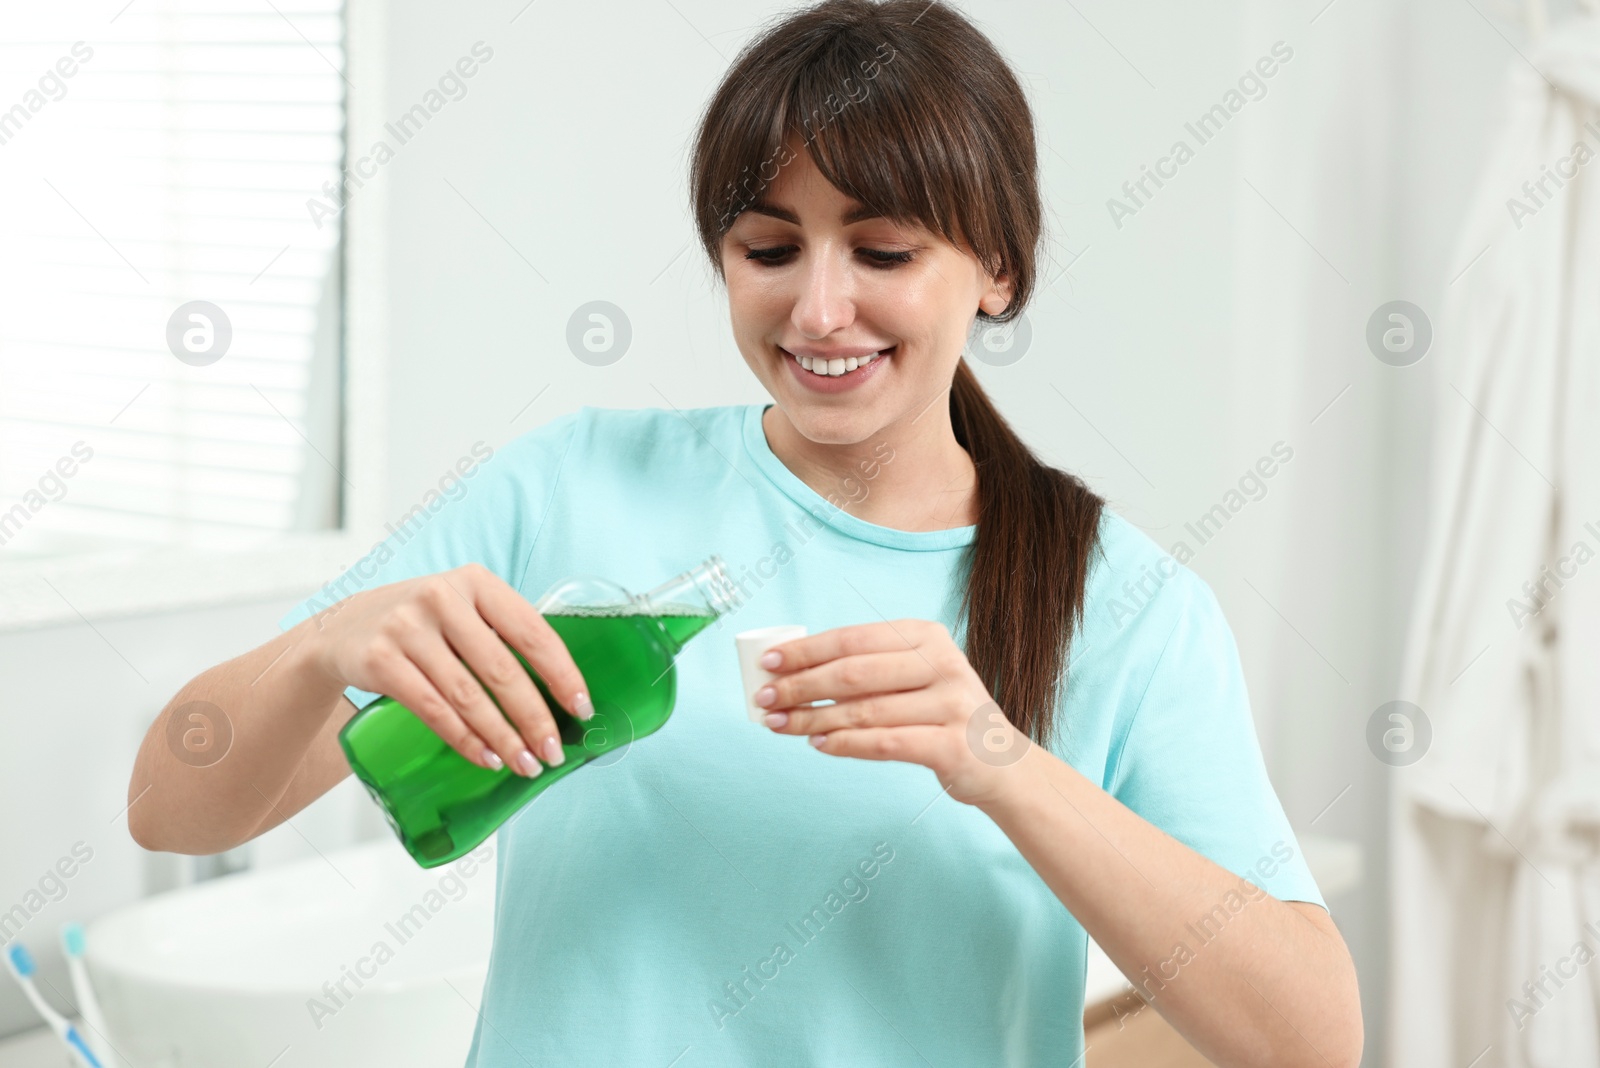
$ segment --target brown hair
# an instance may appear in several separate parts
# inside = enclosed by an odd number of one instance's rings
[[[829,0],[781,17],[742,50],[705,109],[693,148],[690,187],[698,235],[720,278],[722,237],[791,157],[785,145],[797,135],[821,174],[835,187],[895,221],[917,223],[1010,275],[1013,297],[1001,315],[976,314],[988,323],[1006,323],[1020,316],[1033,291],[1041,223],[1032,114],[1021,87],[1005,60],[984,35],[942,0]],[[1014,726],[1038,744],[1048,744],[1073,633],[1082,621],[1086,575],[1104,503],[1079,478],[1041,463],[998,412],[963,359],[954,373],[949,404],[955,437],[975,461],[979,526],[967,556],[967,586],[962,600],[968,660]]]

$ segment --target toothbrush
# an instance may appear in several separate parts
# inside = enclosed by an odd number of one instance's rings
[[[90,982],[84,958],[86,950],[86,935],[81,924],[75,921],[64,923],[61,928],[62,943],[83,1021],[89,1033],[84,1036],[88,1045],[104,1061],[111,1061],[109,1035],[99,1003]]]
[[[17,943],[7,951],[7,964],[35,1008],[81,1065],[91,1068],[105,1068],[84,1042],[74,1026],[49,1006],[35,986],[33,980],[36,969],[34,960],[24,945]]]

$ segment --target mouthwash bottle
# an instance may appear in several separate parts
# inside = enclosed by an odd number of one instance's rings
[[[638,597],[605,579],[567,579],[544,594],[534,605],[566,646],[586,682],[595,714],[586,722],[566,713],[522,655],[512,649],[547,703],[559,731],[565,762],[529,779],[507,768],[489,770],[460,756],[411,711],[390,697],[381,697],[352,717],[338,736],[353,771],[379,805],[406,849],[424,869],[445,864],[472,850],[539,793],[602,756],[662,728],[673,710],[676,692],[675,657],[689,640],[737,604],[739,594],[719,557],[715,557]]]

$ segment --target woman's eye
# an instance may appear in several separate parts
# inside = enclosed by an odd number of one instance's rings
[[[910,262],[913,257],[913,253],[909,251],[893,251],[866,249],[860,250],[876,263],[888,266]]]
[[[794,246],[782,246],[765,249],[752,249],[747,252],[747,259],[766,264],[773,264],[785,257],[792,250]]]
[[[914,254],[909,251],[893,251],[863,248],[858,250],[867,260],[876,266],[889,267],[910,262]],[[747,253],[746,259],[769,265],[776,265],[787,258],[789,254],[795,250],[795,246],[781,246],[767,249],[750,249]]]

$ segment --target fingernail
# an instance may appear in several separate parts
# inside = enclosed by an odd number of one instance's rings
[[[766,686],[757,691],[754,697],[755,703],[760,706],[765,707],[773,703],[776,698],[776,692],[774,687],[770,686]]]
[[[824,733],[817,735],[813,735],[809,737],[809,742],[812,746],[820,748],[825,742],[827,737]]]
[[[776,650],[768,650],[761,657],[759,662],[762,667],[768,669],[773,669],[779,667],[782,662],[782,654]]]
[[[493,770],[499,770],[503,768],[503,761],[495,751],[485,746],[481,759],[483,763]]]
[[[543,741],[543,750],[547,763],[553,766],[558,766],[564,763],[565,758],[561,744],[555,736],[550,736]]]
[[[764,717],[764,721],[767,726],[774,728],[784,727],[787,724],[789,717],[788,713],[780,712],[769,713]]]
[[[525,777],[534,777],[541,773],[542,767],[529,749],[523,749],[516,757],[517,767]]]
[[[574,696],[573,708],[576,715],[581,719],[590,719],[594,714],[594,707],[587,693],[581,691]]]

